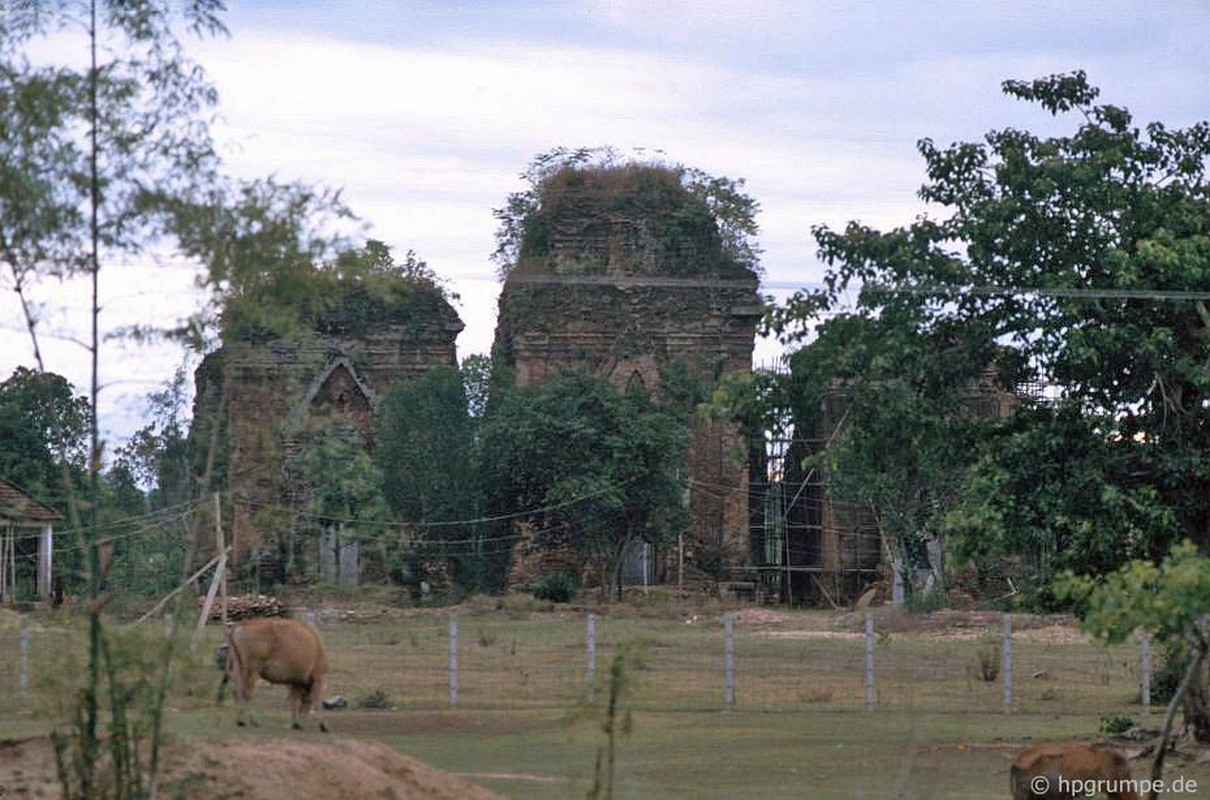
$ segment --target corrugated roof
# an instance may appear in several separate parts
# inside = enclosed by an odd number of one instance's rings
[[[38,501],[16,486],[4,480],[0,480],[0,517],[21,521],[50,522],[64,519],[62,514]]]

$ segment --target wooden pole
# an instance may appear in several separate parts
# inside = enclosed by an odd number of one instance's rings
[[[678,590],[677,594],[678,598],[684,598],[684,532],[678,533]]]
[[[225,555],[227,551],[221,515],[221,495],[215,491],[214,496],[214,510],[217,553]],[[228,623],[228,590],[226,569],[222,569],[220,591],[221,619],[224,629]]]
[[[8,546],[9,550],[8,554],[9,576],[8,584],[10,600],[16,601],[18,597],[18,592],[16,566],[16,550],[15,546],[16,538],[16,526],[9,528]]]
[[[191,648],[196,649],[201,637],[210,614],[217,592],[225,571],[227,558],[226,551],[219,554],[218,564],[204,603],[193,638]]]
[[[8,565],[7,556],[8,536],[9,526],[5,525],[0,531],[0,603],[8,602]]]
[[[53,596],[52,560],[53,556],[53,526],[48,522],[43,525],[39,538],[38,557],[37,595],[44,601],[51,601]]]

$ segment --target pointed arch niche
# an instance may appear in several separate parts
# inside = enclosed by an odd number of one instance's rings
[[[292,437],[307,428],[314,426],[325,427],[335,422],[347,422],[352,424],[368,442],[372,442],[374,430],[373,420],[378,401],[377,395],[365,380],[361,378],[351,360],[342,356],[334,359],[313,377],[302,397],[290,415],[288,429]]]

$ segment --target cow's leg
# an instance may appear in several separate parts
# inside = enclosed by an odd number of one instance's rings
[[[292,706],[292,724],[295,729],[302,729],[302,720],[312,712],[316,698],[321,696],[323,681],[313,681],[310,686],[294,685],[290,686],[290,695]],[[328,728],[320,713],[316,712],[320,732],[327,732]]]
[[[251,698],[258,676],[256,672],[246,673],[241,671],[236,673],[239,679],[236,683],[234,694],[238,704],[237,725],[245,726],[245,715],[252,726],[259,726],[260,722],[254,710],[251,709]]]
[[[314,707],[318,723],[319,730],[326,733],[329,729],[322,715],[322,703],[324,680],[323,676],[313,680],[305,699],[305,711],[310,712]]]
[[[245,717],[249,716],[253,725],[260,725],[256,715],[250,711],[250,700],[258,675],[256,670],[250,668],[236,643],[232,631],[228,628],[227,639],[227,651],[225,660],[224,683],[229,680],[232,685],[234,701],[237,708],[236,725],[245,726]],[[220,684],[220,698],[222,686]]]
[[[302,728],[301,719],[304,714],[306,689],[303,685],[291,684],[289,687],[289,694],[291,709],[292,729],[299,730]]]

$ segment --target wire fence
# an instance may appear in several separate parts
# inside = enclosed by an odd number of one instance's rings
[[[331,663],[325,696],[342,695],[351,707],[407,710],[569,708],[604,697],[614,659],[623,660],[627,703],[634,709],[670,711],[847,711],[876,714],[885,709],[933,714],[989,713],[1136,716],[1149,710],[1139,703],[1150,687],[1147,648],[1137,641],[1109,648],[1077,635],[1070,625],[1014,626],[1013,618],[988,618],[982,625],[952,629],[914,629],[869,617],[825,624],[823,615],[791,615],[772,626],[741,610],[657,620],[592,612],[531,614],[429,612],[401,618],[358,622],[354,613],[339,620],[318,618]],[[0,714],[47,707],[83,661],[83,642],[77,630],[27,622],[0,627]],[[201,682],[217,685],[218,675],[208,663],[223,634],[212,624],[192,656]],[[213,698],[213,692],[194,686],[177,690],[193,698]]]

